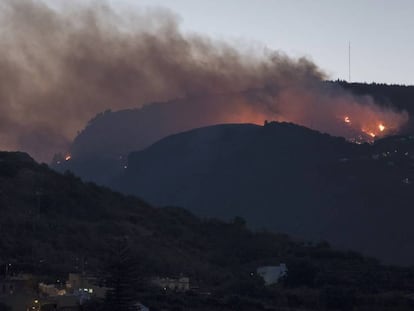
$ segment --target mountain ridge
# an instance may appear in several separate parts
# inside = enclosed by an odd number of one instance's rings
[[[338,246],[354,249],[389,261],[409,264],[414,253],[404,235],[413,236],[406,219],[411,217],[408,201],[412,200],[411,187],[414,145],[409,138],[396,137],[378,141],[374,144],[352,144],[341,138],[334,137],[292,124],[271,122],[264,126],[220,125],[193,130],[168,137],[139,152],[131,153],[125,173],[111,185],[117,190],[141,196],[156,205],[177,205],[182,206],[201,216],[216,217],[228,220],[235,216],[243,216],[253,228],[264,228],[314,240],[327,240]],[[391,210],[388,195],[394,198],[395,208]],[[380,237],[384,239],[383,246],[375,240]],[[374,205],[379,213],[373,212]],[[395,241],[386,234],[396,237]],[[348,225],[353,224],[350,231]]]
[[[199,127],[212,125],[208,118],[212,115],[220,116],[220,109],[226,109],[227,114],[232,115],[232,107],[227,107],[225,98],[217,97],[218,104],[206,107],[206,105],[195,105],[191,99],[179,99],[149,104],[139,108],[116,111],[107,110],[98,114],[78,133],[67,152],[72,156],[71,161],[65,162],[66,154],[54,156],[51,166],[62,172],[68,169],[84,179],[106,185],[110,184],[111,179],[122,171],[129,153],[146,148],[157,141],[171,134],[177,133]],[[414,116],[414,107],[411,103],[414,96],[414,86],[402,86],[360,83],[348,83],[344,81],[326,81],[324,85],[335,89],[339,88],[345,89],[355,96],[372,96],[380,106],[408,112],[410,116]],[[410,121],[401,129],[401,133],[409,134],[414,132],[414,124]],[[218,118],[214,124],[226,123],[229,121]],[[263,124],[265,118],[260,118],[256,123]],[[240,124],[240,120],[232,122]],[[253,96],[253,100],[257,97]]]

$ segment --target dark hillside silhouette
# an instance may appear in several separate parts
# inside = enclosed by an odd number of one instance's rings
[[[413,185],[414,177],[414,141],[411,137],[399,136],[382,139],[372,145],[366,144],[358,145],[292,124],[284,123],[270,123],[263,127],[252,125],[222,125],[198,129],[168,137],[140,152],[131,153],[125,173],[112,185],[121,191],[138,195],[158,206],[171,205],[183,206],[199,215],[218,217],[226,220],[238,215],[245,218],[250,226],[286,233],[314,240],[328,240],[335,245],[360,251],[380,258],[388,262],[410,264],[414,258],[414,250],[411,243],[414,233],[410,220],[414,215],[411,204],[414,199]]]
[[[210,115],[219,115],[221,109],[226,106],[226,100],[220,100],[220,104],[211,106],[201,105],[193,105],[192,101],[173,100],[165,103],[155,103],[149,104],[139,109],[133,109],[102,112],[92,119],[73,141],[70,150],[72,157],[71,161],[65,162],[61,156],[58,166],[58,157],[53,161],[52,166],[62,172],[68,169],[84,179],[102,184],[108,185],[113,177],[123,171],[127,157],[130,152],[141,150],[169,135],[199,127],[210,125],[209,121]],[[412,117],[414,113],[414,86],[386,85],[382,84],[348,83],[342,81],[326,82],[334,85],[334,89],[339,86],[350,91],[356,95],[368,95],[373,97],[380,105],[408,111]],[[414,133],[414,128],[410,120],[407,125],[402,129],[404,133]],[[260,119],[260,123],[265,121]]]
[[[197,310],[239,310],[274,310],[298,308],[306,310],[329,310],[339,304],[352,305],[368,310],[410,310],[410,299],[406,294],[413,291],[414,270],[380,265],[377,260],[365,257],[353,252],[341,252],[333,249],[326,243],[312,243],[293,240],[285,235],[263,231],[253,232],[247,229],[245,221],[238,217],[226,223],[212,219],[199,219],[186,210],[174,207],[154,208],[137,198],[123,196],[108,189],[82,182],[70,173],[62,175],[34,162],[27,154],[0,152],[0,220],[1,240],[0,267],[7,263],[13,263],[10,273],[27,272],[51,276],[77,271],[77,258],[87,258],[87,265],[83,267],[86,272],[106,280],[113,290],[109,292],[107,302],[113,311],[121,305],[129,305],[134,297],[152,309]],[[155,276],[176,276],[182,274],[188,276],[195,287],[192,291],[185,293],[170,293],[148,286],[148,280]],[[284,262],[289,269],[287,278],[275,286],[265,287],[262,280],[254,273],[258,266],[273,265]],[[85,306],[86,310],[99,310],[99,306],[93,303]],[[309,138],[319,140],[318,134],[308,132]],[[242,128],[235,131],[245,133],[255,128]],[[337,140],[338,147],[344,144]],[[131,286],[138,290],[131,292]],[[231,127],[227,134],[231,135]]]

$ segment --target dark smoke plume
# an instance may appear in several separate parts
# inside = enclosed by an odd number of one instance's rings
[[[356,98],[339,90],[328,89],[320,82],[326,77],[314,64],[305,59],[293,60],[278,52],[264,51],[253,55],[222,42],[218,42],[199,35],[185,35],[181,33],[175,15],[165,10],[145,10],[121,15],[104,4],[84,6],[74,4],[61,8],[52,8],[43,2],[27,0],[2,0],[0,8],[0,149],[21,149],[29,152],[41,160],[50,160],[53,153],[67,149],[69,143],[74,137],[96,113],[109,109],[116,110],[133,107],[139,107],[146,103],[181,98],[203,98],[202,105],[213,105],[213,97],[220,96],[220,103],[232,106],[217,115],[211,115],[211,124],[228,121],[261,122],[265,119],[285,120],[295,122],[338,135],[346,135],[342,127],[336,124],[346,116],[351,116],[353,126],[373,132],[377,122],[384,122],[391,127],[397,127],[407,119],[407,115],[384,110],[378,107],[368,98]],[[245,95],[248,90],[256,90],[253,95]]]

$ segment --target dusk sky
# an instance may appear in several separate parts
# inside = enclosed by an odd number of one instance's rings
[[[208,1],[192,0],[111,0],[116,5],[125,5],[135,7],[159,6],[170,9],[181,17],[181,26],[184,31],[203,33],[215,38],[248,43],[259,46],[263,44],[272,49],[280,50],[294,57],[306,56],[311,59],[329,74],[332,79],[348,79],[348,41],[351,41],[351,72],[353,81],[357,81],[414,84],[414,43],[412,39],[414,34],[414,0],[361,0],[343,1],[321,0],[212,0]]]

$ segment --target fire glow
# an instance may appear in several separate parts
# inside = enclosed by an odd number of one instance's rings
[[[347,116],[343,116],[343,122],[354,132],[358,134],[357,136],[363,138],[363,137],[367,138],[365,140],[369,142],[374,138],[385,136],[385,135],[390,134],[387,130],[390,128],[384,124],[386,123],[382,122],[373,122],[374,124],[370,124],[371,122],[367,121],[362,123],[358,129],[358,125],[353,124],[352,120],[351,122],[351,117]],[[356,140],[353,136],[350,140]],[[358,135],[362,133],[362,136]]]
[[[159,109],[143,109],[147,120],[145,124],[130,127],[136,130],[126,134],[122,141],[134,141],[134,150],[139,150],[166,136],[195,128],[222,123],[250,123],[263,124],[264,120],[284,121],[293,123],[335,136],[350,138],[362,136],[364,141],[372,141],[372,135],[381,136],[396,133],[408,119],[408,113],[379,106],[370,96],[357,96],[335,84],[328,82],[329,76],[313,62],[305,58],[291,58],[280,51],[261,48],[253,53],[249,46],[235,45],[198,34],[183,33],[176,15],[164,11],[120,12],[94,2],[86,6],[74,7],[75,11],[55,10],[41,1],[23,0],[3,0],[0,18],[0,47],[0,79],[6,87],[0,88],[0,124],[9,124],[0,134],[3,148],[28,152],[41,161],[49,161],[52,155],[63,150],[71,150],[79,157],[79,152],[87,154],[100,154],[109,145],[117,145],[116,141],[87,141],[87,131],[83,132],[84,143],[70,146],[71,141],[82,142],[76,138],[78,129],[83,129],[93,115],[100,114],[109,108],[114,111],[143,108],[149,103],[164,102],[169,104]],[[69,154],[60,160],[73,160]],[[123,120],[117,126],[124,128]],[[48,35],[44,36],[44,29],[48,29]],[[30,121],[26,117],[29,111],[31,116]],[[73,18],[74,11],[79,18]]]

